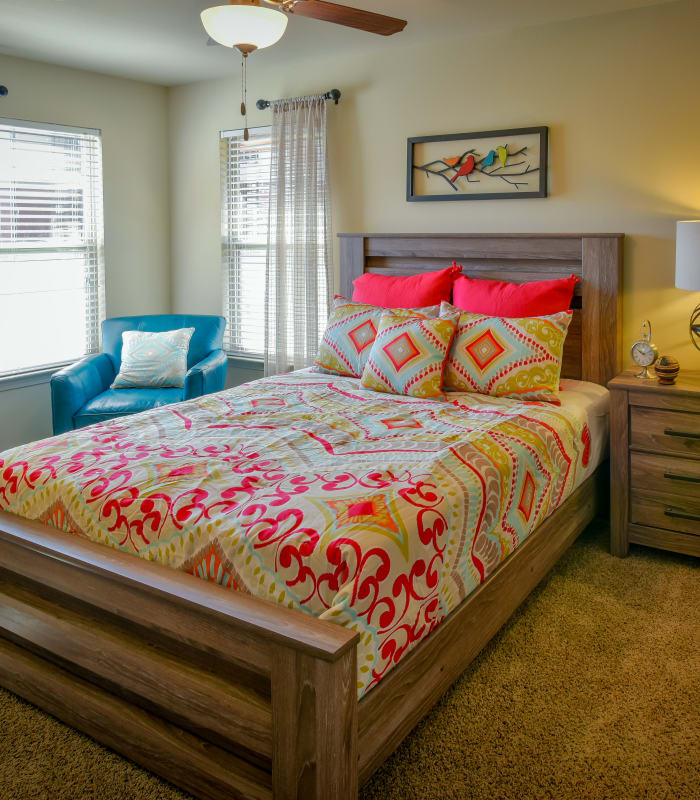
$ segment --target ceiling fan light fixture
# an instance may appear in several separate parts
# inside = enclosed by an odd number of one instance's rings
[[[258,0],[232,0],[229,4],[210,7],[201,12],[201,21],[208,35],[223,46],[240,49],[244,54],[273,45],[280,40],[286,30],[288,19],[285,14],[277,10],[260,6]]]

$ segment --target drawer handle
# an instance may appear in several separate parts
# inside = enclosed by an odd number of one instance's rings
[[[687,475],[677,474],[669,472],[664,472],[664,478],[674,480],[696,483],[700,483],[700,477],[689,476]]]
[[[695,439],[700,439],[700,433],[678,431],[668,428],[664,429],[664,434],[670,436]]]
[[[672,508],[666,508],[664,512],[666,516],[690,520],[696,521],[700,521],[700,515],[696,514],[692,514],[687,512],[677,511]]]

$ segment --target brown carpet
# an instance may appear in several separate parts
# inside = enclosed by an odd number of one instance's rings
[[[691,558],[635,547],[627,560],[617,560],[608,555],[605,529],[591,527],[437,706],[361,792],[361,800],[505,800],[590,798],[597,800],[644,798],[677,800],[700,797],[700,587],[696,562]],[[0,689],[0,799],[13,800],[182,800],[187,795]]]

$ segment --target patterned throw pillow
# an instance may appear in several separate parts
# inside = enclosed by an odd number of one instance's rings
[[[342,296],[336,296],[333,303],[334,307],[329,316],[328,321],[315,363],[319,372],[355,377],[361,377],[372,345],[376,336],[382,315],[389,312],[405,317],[439,316],[440,307],[434,306],[423,309],[384,309],[377,306],[353,302]]]
[[[442,383],[445,360],[456,330],[456,322],[452,319],[407,317],[386,312],[381,318],[378,332],[362,375],[362,385],[376,391],[398,394],[421,398],[444,398]]]
[[[387,307],[351,300],[344,296],[340,295],[335,295],[333,299],[333,308],[349,305],[370,307],[377,309],[382,313],[391,313],[408,315],[410,313],[417,314],[428,317],[439,317],[441,310],[441,304],[421,307],[410,307],[410,308],[395,306]]]
[[[564,343],[572,315],[570,310],[546,316],[517,318],[494,317],[464,312],[459,315],[457,330],[446,364],[444,384],[447,389],[534,401],[558,402],[558,391]],[[458,308],[443,302],[441,316],[454,319]]]
[[[195,329],[191,327],[162,332],[126,331],[122,334],[123,347],[120,371],[110,388],[142,388],[183,387],[187,370],[187,357],[190,341]]]

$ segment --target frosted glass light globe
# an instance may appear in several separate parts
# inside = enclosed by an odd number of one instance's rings
[[[288,20],[285,14],[274,9],[253,5],[239,5],[234,4],[210,7],[201,12],[202,23],[210,38],[227,47],[236,47],[251,45],[257,49],[268,47],[278,42],[285,32]]]

